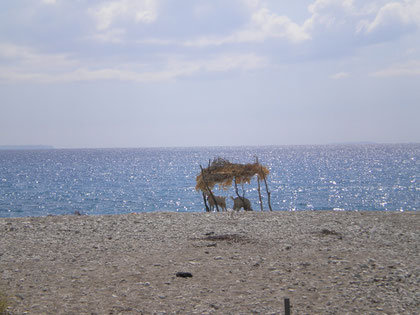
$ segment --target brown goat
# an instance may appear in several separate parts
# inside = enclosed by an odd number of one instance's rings
[[[248,199],[243,197],[244,198],[237,197],[235,198],[231,197],[231,198],[234,202],[233,210],[239,211],[242,207],[246,211],[251,211],[254,209],[252,209],[250,201]]]
[[[216,203],[214,201],[212,196],[208,196],[207,199],[209,203],[210,207],[210,210],[213,211],[216,204],[217,202],[218,208],[219,206],[222,210],[223,211],[227,211],[226,202],[226,197],[214,196]]]

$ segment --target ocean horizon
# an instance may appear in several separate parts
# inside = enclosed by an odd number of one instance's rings
[[[48,147],[39,149],[0,150],[0,217],[16,217],[72,214],[76,212],[92,215],[161,211],[182,212],[205,212],[202,195],[195,190],[195,180],[200,171],[200,165],[206,167],[211,159],[221,157],[236,163],[254,163],[256,156],[270,171],[268,182],[273,210],[280,211],[323,210],[337,210],[408,211],[420,209],[419,186],[417,180],[420,169],[420,144],[413,143],[401,144],[352,144],[210,147],[199,147],[80,149],[52,149]],[[251,202],[254,210],[260,211],[256,179],[249,184],[239,188]],[[214,194],[227,197],[229,209],[233,207],[229,196],[236,196],[232,188],[226,191],[215,188]],[[266,196],[262,195],[264,210],[268,210]]]

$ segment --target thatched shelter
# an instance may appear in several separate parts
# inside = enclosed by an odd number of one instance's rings
[[[213,160],[205,170],[200,164],[201,172],[196,179],[196,190],[202,192],[207,211],[208,211],[205,196],[214,197],[212,190],[216,185],[223,189],[231,187],[233,183],[235,186],[235,191],[239,198],[243,200],[244,196],[239,195],[237,185],[240,184],[250,183],[252,178],[256,175],[258,182],[258,190],[260,199],[261,209],[263,211],[262,200],[260,190],[260,181],[264,181],[268,197],[268,204],[271,211],[270,196],[266,179],[269,174],[269,170],[264,166],[260,164],[257,158],[255,163],[247,164],[241,164],[233,163],[220,157]]]

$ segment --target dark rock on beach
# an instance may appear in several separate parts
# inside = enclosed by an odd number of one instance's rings
[[[178,277],[186,278],[190,278],[194,276],[189,272],[177,272],[176,275]]]

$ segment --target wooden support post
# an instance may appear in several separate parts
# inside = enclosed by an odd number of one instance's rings
[[[290,300],[289,298],[285,298],[284,300],[285,314],[285,315],[289,315],[291,314],[290,311]]]
[[[218,205],[216,199],[213,194],[209,186],[208,185],[206,179],[205,181],[204,171],[201,165],[200,166],[201,172],[203,180],[206,186],[206,188],[210,194],[210,195],[213,200],[217,210],[218,213],[219,211]]]
[[[208,205],[207,206],[206,194],[205,196],[204,192],[202,192],[203,198],[204,203],[206,208],[206,212],[210,212],[210,209]]]
[[[258,173],[257,175],[258,191],[260,203],[261,211],[263,211],[263,205],[261,193],[260,179]],[[256,163],[259,164],[258,158],[256,155],[255,159],[256,157]]]
[[[258,175],[257,174],[258,190],[259,197],[260,203],[261,211],[263,211],[263,205],[261,193],[260,184],[260,180]]]
[[[271,202],[271,194],[268,189],[268,186],[266,178],[264,173],[262,169],[262,168],[261,166],[261,171],[263,175],[263,179],[265,184],[268,200],[268,204],[270,211],[272,211]]]
[[[235,191],[237,195],[243,203],[244,204],[245,204],[244,197],[245,196],[241,196],[239,193],[236,180],[236,177],[234,177]]]

